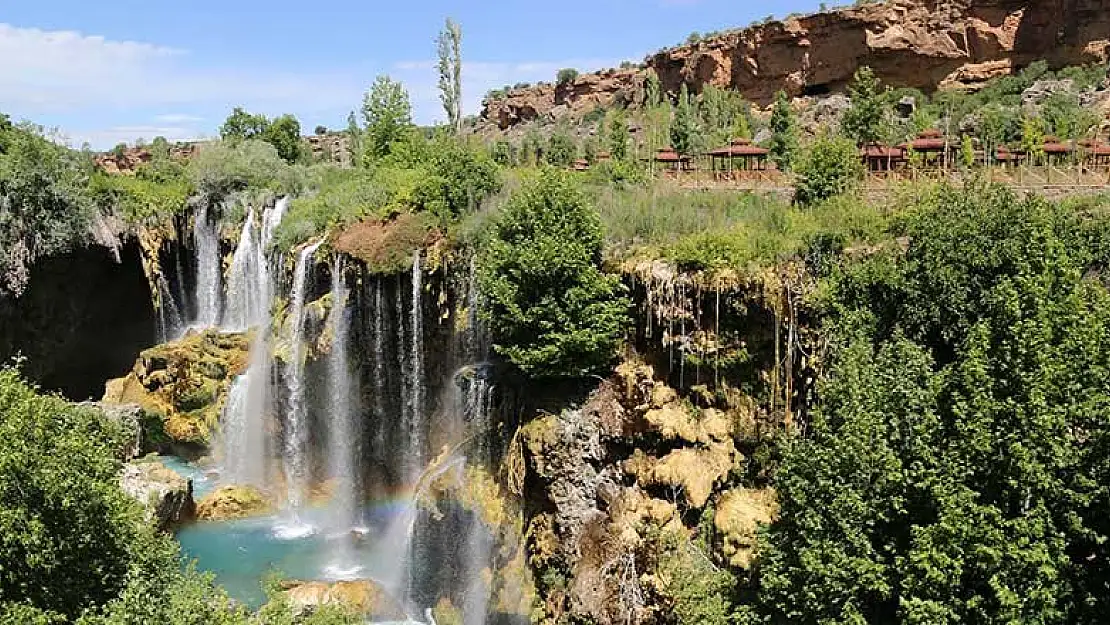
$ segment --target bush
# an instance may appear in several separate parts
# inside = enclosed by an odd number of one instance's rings
[[[857,187],[864,174],[863,166],[857,148],[849,139],[826,137],[818,139],[803,155],[796,168],[797,173],[795,195],[795,202],[804,206],[811,206],[836,196],[851,192]]]
[[[560,86],[574,82],[579,75],[578,70],[571,68],[565,68],[559,70],[557,73],[557,77],[556,84]]]
[[[0,369],[0,511],[0,598],[73,619],[86,609],[103,605],[115,597],[125,585],[131,565],[139,555],[135,550],[142,522],[138,506],[121,492],[116,482],[121,467],[116,451],[123,448],[122,432],[96,412],[72,406],[60,398],[37,395],[12,367]]]
[[[285,192],[293,192],[302,183],[295,183],[290,166],[282,159],[274,146],[261,140],[252,139],[236,143],[220,142],[203,147],[189,162],[188,174],[197,191],[208,199],[221,199],[234,192],[254,188],[268,189]]]
[[[489,321],[497,351],[532,377],[579,377],[604,370],[615,356],[628,322],[628,301],[618,278],[600,271],[603,237],[600,219],[568,173],[546,169],[512,196],[493,226],[491,235],[481,251],[480,283],[485,298],[483,316]]]

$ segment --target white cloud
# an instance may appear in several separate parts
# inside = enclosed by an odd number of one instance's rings
[[[166,114],[156,115],[153,119],[158,122],[170,124],[187,123],[192,123],[204,121],[203,117],[194,115],[177,113]]]
[[[235,106],[270,114],[293,112],[307,125],[331,119],[338,123],[350,109],[359,106],[364,91],[381,70],[364,67],[300,73],[257,67],[205,67],[188,51],[136,41],[118,41],[72,31],[48,31],[0,23],[0,108],[15,117],[61,124],[61,133],[76,144],[86,141],[98,148],[107,148],[119,142],[162,135],[174,141],[214,134],[218,118]],[[530,62],[481,62],[464,60],[464,112],[477,113],[485,93],[508,84],[554,80],[559,68],[575,67],[585,71],[618,64],[613,60],[582,59]],[[445,118],[438,99],[436,62],[427,60],[397,62],[387,70],[409,88],[417,123],[429,123]]]

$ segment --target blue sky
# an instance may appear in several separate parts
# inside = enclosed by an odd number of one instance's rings
[[[584,70],[616,65],[622,60],[641,60],[646,54],[683,40],[688,33],[742,26],[764,16],[813,11],[819,3],[807,0],[560,0],[556,2],[514,2],[415,0],[387,4],[370,0],[316,0],[312,2],[241,0],[113,0],[107,3],[84,0],[12,0],[0,12],[0,111],[58,129],[74,146],[86,141],[103,150],[118,142],[163,135],[175,140],[212,136],[233,105],[272,115],[289,112],[298,116],[306,133],[319,124],[334,128],[344,127],[347,112],[359,106],[361,95],[377,74],[388,73],[408,86],[418,123],[442,120],[435,87],[434,40],[446,16],[453,16],[463,26],[465,113],[477,113],[481,96],[489,89],[520,81],[552,80],[558,67],[575,67]]]

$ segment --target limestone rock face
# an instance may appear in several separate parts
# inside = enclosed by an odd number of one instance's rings
[[[407,617],[404,611],[397,601],[386,593],[382,587],[372,580],[355,580],[332,583],[291,581],[283,582],[282,587],[293,609],[295,616],[304,616],[320,606],[341,606],[354,610],[359,614],[374,622],[406,621]]]
[[[707,84],[741,91],[747,99],[766,107],[780,89],[792,96],[819,95],[842,90],[859,67],[868,64],[885,83],[931,91],[940,88],[973,89],[992,78],[1007,75],[1037,59],[1045,59],[1053,67],[1106,62],[1110,48],[1110,0],[889,0],[762,24],[660,52],[648,58],[645,67],[656,71],[666,91],[677,92],[684,83],[697,92]],[[643,80],[643,70],[610,71],[580,76],[573,84],[558,88],[547,86],[513,91],[503,98],[487,102],[482,116],[502,128],[557,113],[584,112],[611,101],[634,102]]]
[[[197,506],[196,513],[197,519],[209,521],[231,520],[266,514],[273,509],[272,503],[259,491],[253,487],[232,485],[222,487],[208,495]]]
[[[143,505],[149,517],[153,518],[159,527],[163,529],[171,528],[194,518],[195,512],[192,483],[157,461],[144,459],[126,464],[120,477],[120,484],[123,491]]]
[[[753,562],[757,545],[757,532],[760,526],[770,524],[778,514],[778,505],[774,491],[769,489],[759,490],[736,488],[725,493],[721,498],[714,516],[714,524],[723,542],[722,550],[732,565],[745,569],[750,568]]]

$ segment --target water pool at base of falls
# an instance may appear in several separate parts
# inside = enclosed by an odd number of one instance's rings
[[[412,500],[396,499],[364,505],[358,512],[363,522],[357,527],[341,527],[335,509],[326,506],[303,509],[294,520],[285,511],[263,516],[227,521],[200,521],[181,528],[176,535],[185,562],[195,562],[198,570],[211,572],[230,597],[256,610],[265,603],[264,580],[274,573],[287,580],[322,581],[373,580],[398,601],[404,593],[405,567],[414,509]],[[163,464],[194,482],[194,493],[197,501],[217,486],[217,478],[178,458],[162,457]]]
[[[389,535],[389,527],[405,513],[403,504],[392,503],[368,509],[367,527],[344,530],[327,530],[332,516],[327,509],[310,509],[303,512],[296,524],[280,515],[219,522],[199,522],[183,528],[177,535],[185,560],[196,561],[198,569],[214,573],[217,582],[235,599],[253,608],[259,608],[266,600],[262,585],[267,576],[276,572],[284,579],[330,581],[373,579],[389,589],[403,573],[403,553],[397,553],[396,538]]]

